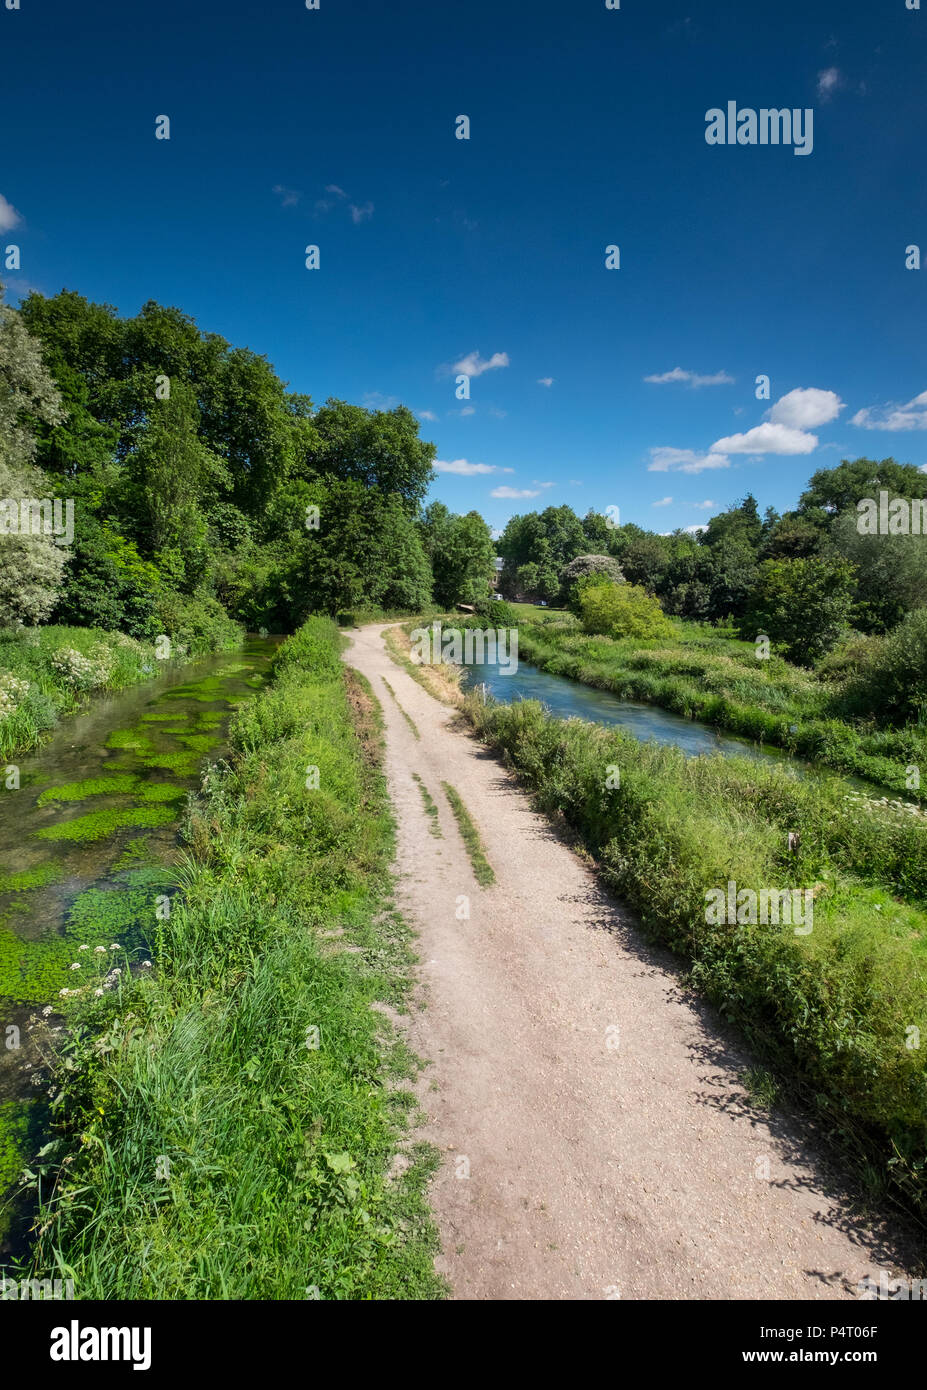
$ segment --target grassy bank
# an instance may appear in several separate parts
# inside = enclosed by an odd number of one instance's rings
[[[838,779],[800,783],[779,767],[720,757],[688,759],[677,749],[642,743],[614,728],[549,718],[536,701],[483,705],[471,695],[465,705],[469,720],[537,795],[542,810],[567,822],[593,853],[610,885],[638,911],[645,929],[690,962],[692,982],[789,1074],[883,1185],[899,1192],[908,1206],[927,1216],[927,877],[927,820],[864,802],[851,802]],[[734,881],[739,889],[803,888],[814,892],[813,931],[796,936],[792,926],[708,925],[705,894]],[[798,850],[789,851],[789,831],[800,835]]]
[[[123,634],[92,628],[49,626],[0,630],[0,760],[34,749],[63,717],[75,711],[90,695],[116,692],[155,675],[161,666],[154,643],[142,642]],[[239,626],[229,621],[214,626],[198,643],[173,645],[173,655],[192,655],[211,650],[229,650],[239,645],[243,634]]]
[[[432,1270],[434,1235],[423,1193],[432,1157],[415,1148],[396,1166],[396,1153],[410,1149],[404,1122],[412,1103],[401,1083],[417,1066],[377,1005],[401,1007],[411,985],[408,931],[386,897],[393,830],[379,760],[379,712],[368,689],[340,666],[338,629],[328,620],[312,619],[277,654],[272,685],[239,711],[232,724],[230,765],[211,771],[186,827],[190,850],[178,894],[152,945],[153,970],[133,970],[98,998],[90,989],[71,1002],[73,1028],[55,1072],[58,1141],[40,1178],[43,1202],[33,1268],[67,1270],[81,1299],[435,1298],[443,1291]]]
[[[766,743],[835,770],[866,778],[907,797],[927,797],[927,728],[910,725],[902,729],[880,728],[875,721],[851,721],[838,716],[839,683],[822,680],[778,657],[757,661],[754,645],[715,633],[699,625],[676,622],[678,642],[645,645],[633,640],[586,635],[568,613],[519,624],[519,655],[546,672],[572,678],[620,697],[650,703],[754,741]],[[908,767],[921,768],[921,793],[908,787]]]

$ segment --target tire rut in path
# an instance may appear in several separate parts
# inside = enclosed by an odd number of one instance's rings
[[[640,936],[631,913],[604,894],[592,871],[562,842],[495,758],[464,733],[449,727],[454,715],[389,658],[378,624],[354,631],[344,659],[369,679],[384,712],[387,781],[397,820],[398,903],[417,932],[424,1006],[407,1025],[410,1045],[429,1063],[416,1090],[428,1121],[421,1135],[441,1149],[443,1160],[430,1193],[444,1249],[437,1262],[457,1299],[833,1299],[857,1297],[858,1281],[882,1268],[898,1269],[889,1237],[858,1221],[841,1195],[829,1188],[794,1115],[764,1116],[751,1109],[739,1078],[752,1059],[711,1010],[680,990],[672,959]],[[497,882],[480,889],[442,789],[443,780],[456,788],[479,830]],[[438,807],[443,838],[433,836],[414,773],[418,773]],[[459,896],[469,897],[469,920],[457,918]],[[416,740],[399,706],[413,719],[421,738]]]

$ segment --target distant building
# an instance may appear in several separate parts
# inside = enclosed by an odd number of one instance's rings
[[[493,590],[497,590],[499,586],[500,578],[504,563],[502,558],[498,556],[494,558],[494,572],[490,579],[490,585]]]

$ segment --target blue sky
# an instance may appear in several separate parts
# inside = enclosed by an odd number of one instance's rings
[[[862,454],[927,465],[927,197],[923,175],[927,10],[908,11],[904,0],[785,0],[767,7],[736,0],[623,0],[617,12],[596,0],[474,0],[458,7],[433,0],[322,0],[317,12],[298,0],[165,0],[145,7],[103,0],[20,0],[20,11],[0,10],[4,104],[0,244],[21,246],[22,270],[4,273],[12,292],[69,288],[133,314],[148,297],[183,308],[204,328],[267,355],[293,389],[370,404],[404,402],[419,413],[445,467],[431,492],[457,511],[475,507],[496,527],[513,513],[566,502],[580,511],[619,506],[622,519],[660,530],[694,525],[748,491],[780,510],[792,505],[813,470]],[[706,111],[744,107],[813,109],[813,148],[706,144]],[[456,400],[454,366],[471,369],[471,400]],[[920,245],[926,269],[905,269],[905,247]],[[306,270],[304,247],[320,245],[321,270]],[[171,140],[155,140],[155,117],[171,117]],[[771,400],[755,399],[757,375],[771,377]],[[457,115],[470,116],[470,141],[454,138]],[[620,246],[620,270],[605,269],[607,245]]]

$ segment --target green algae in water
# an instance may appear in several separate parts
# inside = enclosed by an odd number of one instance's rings
[[[175,722],[180,716],[174,711],[169,713],[153,713],[142,715],[141,722]]]
[[[34,868],[7,874],[0,874],[0,893],[25,891],[45,887],[64,878],[64,870],[60,865],[53,863],[36,865]]]
[[[97,840],[126,827],[152,828],[169,823],[175,819],[175,810],[170,806],[151,806],[127,810],[110,810],[91,813],[57,825],[43,828],[33,833],[39,838],[54,841],[88,841]]]
[[[112,749],[131,750],[143,753],[153,751],[153,746],[146,731],[135,729],[115,730],[106,741],[106,747]]]
[[[157,754],[146,759],[146,766],[150,768],[168,770],[180,776],[194,776],[199,766],[201,759],[201,755],[190,752],[177,752]]]
[[[153,783],[147,785],[143,785],[139,791],[138,796],[142,801],[150,803],[169,802],[183,798],[186,794],[186,788],[172,783]]]
[[[37,804],[41,806],[51,801],[71,801],[82,800],[93,795],[130,793],[136,789],[138,779],[126,773],[118,775],[85,780],[49,788],[39,796]]]
[[[28,1134],[29,1123],[27,1109],[21,1101],[5,1101],[0,1104],[0,1190],[4,1190],[12,1185],[18,1179],[25,1164],[24,1147]],[[0,1233],[4,1228],[4,1213],[0,1212]]]
[[[218,744],[221,740],[215,736],[207,733],[197,733],[189,734],[185,733],[179,736],[177,741],[193,751],[207,752]]]
[[[149,844],[150,836],[141,836],[127,841],[122,854],[113,866],[114,872],[131,869],[135,866],[149,861],[151,853]]]

